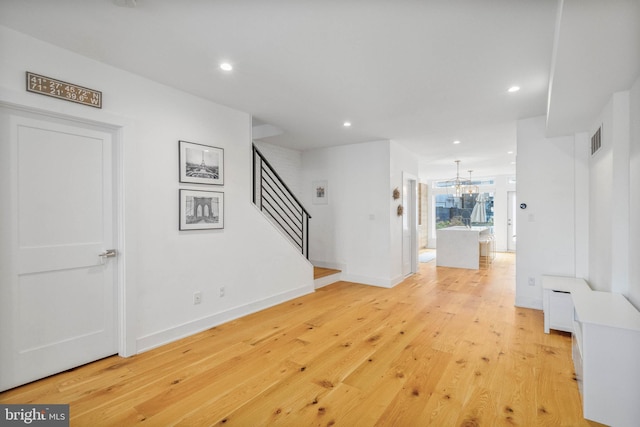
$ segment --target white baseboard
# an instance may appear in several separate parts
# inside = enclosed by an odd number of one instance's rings
[[[541,299],[537,299],[525,297],[516,297],[515,301],[515,305],[516,307],[525,308],[535,309],[539,310],[543,310],[543,306],[542,301]]]
[[[408,276],[398,276],[390,281],[391,285],[390,287],[393,287],[404,281]],[[415,273],[413,273],[409,275],[413,275]]]
[[[341,275],[341,273],[336,273],[331,275],[319,278],[314,280],[314,285],[315,289],[319,289],[320,288],[336,282],[342,280]]]
[[[342,280],[345,281],[357,283],[374,286],[386,288],[391,288],[397,284],[395,280],[391,279],[387,279],[375,277],[356,275],[342,273]]]
[[[263,300],[257,301],[233,308],[198,319],[158,332],[141,337],[136,340],[136,346],[138,354],[209,329],[213,327],[239,318],[279,304],[301,296],[315,292],[313,286],[305,286],[293,290],[269,297]]]

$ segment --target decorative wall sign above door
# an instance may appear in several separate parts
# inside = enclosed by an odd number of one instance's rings
[[[102,92],[51,78],[26,71],[26,90],[31,92],[93,107],[98,108],[102,108]]]

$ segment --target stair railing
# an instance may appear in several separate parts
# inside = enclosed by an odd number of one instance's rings
[[[254,144],[253,149],[253,203],[272,221],[274,225],[282,231],[307,259],[309,258],[309,220],[311,216],[301,203]]]

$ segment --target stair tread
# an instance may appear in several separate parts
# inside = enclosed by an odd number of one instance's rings
[[[318,267],[314,267],[314,280],[320,278],[340,273],[342,271],[340,270],[333,269]]]

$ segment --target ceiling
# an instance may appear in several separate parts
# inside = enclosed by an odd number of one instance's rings
[[[0,24],[94,59],[251,114],[257,124],[268,124],[271,136],[263,139],[274,144],[301,150],[385,139],[396,141],[419,155],[422,178],[449,178],[456,173],[454,160],[461,159],[461,171],[474,170],[474,176],[515,173],[516,119],[547,115],[549,136],[588,130],[613,91],[628,89],[640,73],[640,0],[564,0],[560,9],[558,0],[206,0],[0,0]],[[224,60],[235,67],[230,73],[218,68]],[[509,94],[508,87],[519,85],[522,90]]]

